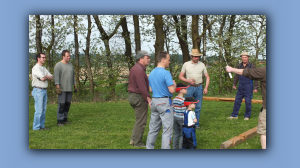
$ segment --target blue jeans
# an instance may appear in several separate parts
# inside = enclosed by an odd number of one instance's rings
[[[197,120],[197,123],[195,123],[195,126],[199,126],[200,114],[202,106],[203,92],[202,85],[201,85],[197,87],[189,86],[187,89],[187,95],[186,93],[185,98],[188,97],[194,97],[195,100],[200,100],[198,101],[200,102],[196,103],[195,112]]]
[[[47,106],[47,90],[41,89],[33,88],[32,93],[33,98],[34,96],[35,104],[35,111],[33,125],[33,130],[38,130],[44,128],[46,108]]]

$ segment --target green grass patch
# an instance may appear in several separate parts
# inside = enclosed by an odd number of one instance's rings
[[[56,122],[57,104],[48,104],[46,114],[46,121],[45,126],[50,128],[50,130],[40,131],[32,131],[32,125],[35,111],[33,98],[29,96],[29,148],[32,149],[143,149],[141,148],[133,148],[129,143],[135,119],[134,111],[127,100],[123,100],[112,102],[80,103],[72,103],[70,109],[69,116],[69,120],[72,124],[61,127],[56,126]],[[221,143],[257,126],[258,116],[261,104],[252,104],[252,115],[250,120],[244,122],[243,117],[245,110],[245,106],[243,102],[242,104],[238,120],[227,120],[233,109],[234,102],[203,101],[202,109],[200,117],[200,125],[201,129],[196,131],[198,147],[198,149],[219,149]],[[257,136],[233,148],[234,149],[261,149],[259,136]],[[142,142],[146,143],[149,125],[151,111],[149,109],[147,123]],[[161,131],[156,139],[155,149],[160,149],[161,145]]]

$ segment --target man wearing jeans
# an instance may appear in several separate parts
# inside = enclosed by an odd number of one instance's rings
[[[33,130],[43,130],[50,129],[45,127],[44,122],[45,124],[45,116],[47,104],[47,94],[48,80],[52,80],[52,76],[49,72],[43,65],[45,62],[46,57],[44,53],[37,53],[36,56],[37,63],[32,69],[32,87],[33,85],[32,96],[34,97],[35,103],[35,111],[33,125]]]
[[[135,147],[146,147],[144,143],[142,142],[142,138],[144,133],[144,129],[147,122],[148,103],[150,107],[151,99],[149,92],[149,83],[148,78],[146,74],[146,66],[148,66],[150,62],[150,54],[147,52],[142,50],[137,53],[137,54],[135,58],[136,62],[136,63],[130,70],[129,77],[128,92],[128,99],[130,104],[133,108],[134,109],[136,118],[131,137],[130,144]]]
[[[162,125],[163,127],[162,140],[161,149],[170,149],[170,145],[172,137],[173,131],[173,114],[172,101],[171,99],[172,95],[176,90],[176,84],[172,77],[170,72],[164,69],[169,67],[170,61],[170,56],[167,52],[161,51],[157,56],[158,66],[153,70],[152,70],[149,76],[149,84],[150,88],[149,89],[153,92],[151,104],[151,117],[149,125],[149,130],[146,147],[148,149],[154,149],[156,139],[161,128]]]
[[[199,100],[199,103],[196,104],[195,112],[197,120],[197,122],[195,125],[197,129],[200,129],[199,121],[200,119],[200,115],[202,104],[203,94],[207,94],[208,92],[208,88],[210,80],[209,74],[208,74],[205,66],[199,59],[202,54],[200,53],[199,53],[198,49],[192,49],[192,52],[190,53],[192,60],[184,63],[181,72],[179,76],[179,79],[185,82],[190,84],[190,88],[187,88],[187,93],[185,97],[194,97],[195,100]],[[204,91],[202,86],[203,82],[203,76],[207,77],[206,78],[206,85],[204,89]],[[185,79],[184,74],[186,74],[186,78]]]

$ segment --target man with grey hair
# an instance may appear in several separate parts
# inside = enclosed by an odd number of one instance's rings
[[[238,81],[239,83],[238,90],[236,96],[233,111],[230,117],[226,118],[229,119],[238,119],[238,115],[241,105],[243,98],[245,98],[246,111],[245,112],[244,116],[244,120],[249,120],[251,115],[251,110],[252,106],[251,102],[253,94],[253,92],[256,93],[259,86],[257,79],[255,82],[255,87],[253,84],[253,80],[250,79],[243,76],[244,75],[240,75],[236,74],[233,83],[233,89],[236,89],[236,85]],[[255,68],[255,64],[254,66],[250,61],[249,63],[249,57],[250,57],[247,52],[243,52],[240,56],[242,60],[242,63],[239,64],[237,68],[239,69],[254,68]]]
[[[135,147],[146,147],[144,143],[142,142],[142,138],[144,133],[144,129],[147,122],[147,117],[148,107],[148,103],[151,109],[151,97],[149,93],[149,83],[148,78],[146,74],[146,66],[148,66],[150,62],[150,54],[147,52],[142,50],[137,53],[137,54],[135,58],[136,64],[130,69],[128,89],[129,95],[128,93],[128,98],[130,105],[134,108],[135,112],[136,119],[134,127],[132,131],[132,135],[131,137],[130,144]]]
[[[257,133],[260,134],[260,137],[262,149],[266,149],[266,67],[252,68],[238,69],[227,66],[226,69],[227,72],[232,72],[243,76],[252,80],[258,80],[261,82],[261,86],[262,98],[263,101],[258,120]]]

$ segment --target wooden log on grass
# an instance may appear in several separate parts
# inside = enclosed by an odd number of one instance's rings
[[[235,100],[235,98],[226,98],[212,97],[203,97],[203,100],[218,101],[230,102],[234,102]],[[257,103],[262,104],[262,100],[252,100],[252,103]],[[243,102],[245,102],[244,98],[242,101]]]
[[[241,134],[240,135],[226,141],[221,144],[220,149],[228,149],[235,146],[240,144],[247,140],[252,138],[253,137],[257,135],[257,127],[256,127],[254,128],[253,128]]]

